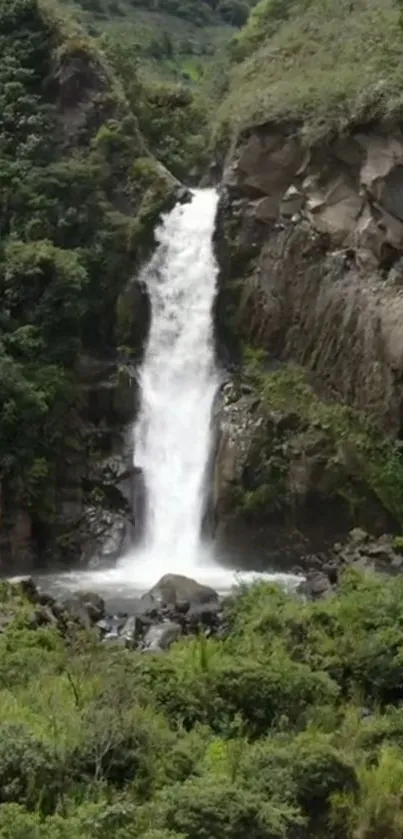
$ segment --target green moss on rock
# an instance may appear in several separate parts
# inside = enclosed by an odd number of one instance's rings
[[[248,350],[246,354],[247,361],[235,384],[234,413],[228,407],[229,415],[240,426],[232,439],[236,447],[236,433],[242,433],[245,447],[239,450],[239,461],[227,484],[223,509],[225,514],[257,521],[267,520],[281,513],[303,511],[307,505],[324,504],[331,508],[333,503],[345,510],[346,526],[351,526],[358,520],[380,527],[393,524],[403,528],[403,461],[399,444],[385,436],[364,416],[344,405],[324,402],[315,394],[303,369],[293,366],[285,366],[273,371],[264,370],[261,352]],[[237,411],[243,400],[247,400],[240,410],[241,420]]]

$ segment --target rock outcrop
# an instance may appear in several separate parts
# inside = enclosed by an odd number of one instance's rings
[[[312,600],[327,598],[335,592],[343,571],[350,568],[362,573],[395,574],[402,573],[403,567],[403,560],[401,540],[385,534],[376,539],[360,528],[354,528],[343,543],[339,542],[334,545],[329,557],[313,556],[308,558],[306,577],[297,590],[300,595]]]
[[[37,586],[32,577],[24,578],[10,587],[10,602],[19,592],[33,606],[29,621],[31,629],[46,625],[52,626],[65,636],[75,629],[94,630],[105,643],[113,643],[125,648],[150,653],[159,653],[168,649],[174,641],[185,635],[202,633],[207,636],[224,632],[223,604],[214,590],[192,579],[178,575],[166,575],[142,598],[134,598],[127,603],[131,613],[108,614],[106,603],[98,594],[91,592],[76,592],[60,601]],[[12,619],[10,609],[0,615],[0,633],[6,629]]]
[[[243,133],[225,168],[217,233],[217,248],[221,264],[221,288],[217,304],[218,324],[222,324],[222,337],[226,342],[237,337],[263,348],[277,359],[297,362],[309,369],[322,393],[333,396],[373,415],[383,428],[396,435],[403,433],[403,222],[403,134],[400,125],[363,127],[347,136],[307,150],[303,145],[298,125],[260,126]]]
[[[218,345],[225,363],[235,363],[223,402],[214,486],[215,521],[222,549],[250,555],[252,564],[280,565],[319,550],[327,550],[354,525],[362,525],[377,535],[403,521],[403,500],[398,485],[399,458],[397,448],[388,466],[372,465],[373,444],[362,445],[367,419],[387,441],[403,437],[403,300],[403,129],[399,124],[362,126],[348,134],[309,148],[303,143],[301,125],[285,123],[255,126],[241,134],[224,167],[216,232],[216,249],[221,269],[216,309]],[[299,404],[299,382],[288,384],[289,405],[268,390],[263,400],[261,385],[251,387],[245,375],[245,345],[257,357],[267,379],[271,372],[296,367],[304,371],[312,391],[328,408],[305,411]],[[360,429],[336,411],[344,405],[363,418]],[[393,496],[379,487],[387,473],[394,483]]]
[[[377,459],[376,438],[366,440],[360,425],[349,424],[349,415],[343,411],[333,413],[332,406],[324,406],[305,382],[301,372],[281,369],[259,383],[244,374],[237,382],[228,382],[222,390],[221,429],[216,458],[211,502],[220,552],[246,567],[288,569],[297,564],[309,567],[312,555],[318,552],[324,556],[332,553],[334,542],[344,538],[353,526],[360,525],[379,535],[393,527],[394,521],[381,490],[377,470],[381,474],[384,467]],[[374,460],[372,465],[368,452],[372,447]],[[269,383],[269,394],[264,392]]]

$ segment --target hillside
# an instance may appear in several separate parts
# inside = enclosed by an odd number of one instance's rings
[[[146,312],[139,298],[133,309],[124,304],[124,319],[119,314],[119,301],[152,241],[153,226],[161,208],[174,199],[177,181],[151,157],[121,86],[93,42],[54,5],[41,0],[2,0],[0,7],[0,202],[1,214],[0,287],[2,306],[0,325],[0,464],[1,474],[0,513],[1,528],[0,567],[29,566],[32,561],[79,560],[85,536],[87,504],[102,508],[109,490],[100,475],[92,475],[92,462],[109,451],[113,440],[132,411],[131,388],[117,378],[117,360],[129,342],[131,353],[139,353],[147,326]]]
[[[335,3],[330,0],[283,0],[261,0],[244,28],[232,44],[233,68],[229,93],[222,105],[218,116],[219,132],[237,130],[252,124],[276,120],[300,121],[308,138],[319,138],[354,125],[400,112],[402,105],[403,73],[401,57],[403,36],[399,21],[399,8],[395,0],[345,0]]]
[[[403,119],[402,21],[391,0],[262,0],[235,38],[234,9],[246,16],[242,1],[156,0],[152,9],[123,0],[87,0],[62,8],[53,0],[0,0],[0,757],[0,839],[403,839]],[[231,566],[283,572],[231,588],[234,571],[216,567],[200,535],[204,527]],[[191,204],[188,185],[222,171],[218,197],[212,189]],[[159,238],[161,243],[149,271],[140,272]],[[219,267],[215,313],[210,311],[216,288],[213,242]],[[157,315],[142,367],[152,308]],[[160,214],[175,206],[156,237]],[[141,385],[144,408],[134,434]],[[157,532],[157,552],[142,535]],[[210,478],[206,500],[198,470]],[[213,34],[229,44],[221,55]],[[147,592],[149,578],[164,573]]]
[[[116,34],[128,44],[147,77],[179,82],[193,85],[200,82],[206,70],[212,66],[216,58],[225,48],[231,38],[247,20],[249,9],[256,0],[222,0],[218,2],[196,2],[192,0],[162,0],[151,3],[142,0],[135,2],[131,0],[111,0],[62,0],[78,20],[95,36]]]

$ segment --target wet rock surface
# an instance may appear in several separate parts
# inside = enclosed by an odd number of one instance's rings
[[[75,629],[95,631],[103,643],[114,644],[127,650],[159,654],[169,649],[172,644],[183,636],[198,635],[223,637],[226,631],[225,610],[225,598],[221,598],[214,589],[181,575],[167,574],[144,595],[125,601],[128,611],[110,614],[102,597],[95,592],[77,592],[61,600],[40,589],[32,577],[22,578],[16,585],[33,607],[29,622],[31,630],[46,626],[55,627],[64,637]],[[361,528],[354,528],[344,542],[335,543],[330,553],[306,555],[297,567],[280,569],[301,577],[301,582],[294,592],[307,601],[323,600],[336,595],[341,575],[348,567],[363,573],[396,574],[403,573],[403,539],[386,534],[376,539]],[[6,630],[13,618],[12,610],[7,610],[6,604],[0,615],[0,634]]]
[[[143,652],[158,653],[167,650],[173,642],[184,635],[203,633],[209,636],[223,631],[223,610],[217,592],[213,589],[185,576],[169,574],[163,577],[150,591],[141,597],[126,602],[131,613],[108,614],[105,602],[101,596],[94,592],[76,592],[61,601],[40,590],[31,577],[24,578],[18,583],[24,596],[33,604],[33,610],[30,622],[32,630],[44,625],[55,626],[64,636],[74,627],[87,630],[93,629],[105,643],[114,643],[128,649],[136,649]],[[8,622],[6,614],[0,623],[0,632],[7,628]]]

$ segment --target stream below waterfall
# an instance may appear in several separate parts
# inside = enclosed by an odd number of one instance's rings
[[[262,576],[292,585],[296,580],[286,574],[256,574],[252,572],[237,572],[219,564],[214,555],[214,545],[202,541],[201,532],[208,480],[207,468],[213,442],[212,413],[214,400],[220,383],[215,361],[212,311],[216,290],[217,267],[212,242],[218,197],[214,189],[195,190],[191,202],[177,205],[164,218],[156,234],[157,248],[139,278],[147,287],[151,303],[151,325],[143,363],[139,374],[141,398],[140,410],[134,428],[134,464],[142,470],[145,488],[145,519],[141,544],[119,560],[116,567],[106,570],[69,573],[42,578],[41,583],[52,590],[90,589],[114,600],[124,601],[145,592],[165,573],[182,574],[209,585],[222,593],[228,592],[237,578],[246,581]]]

